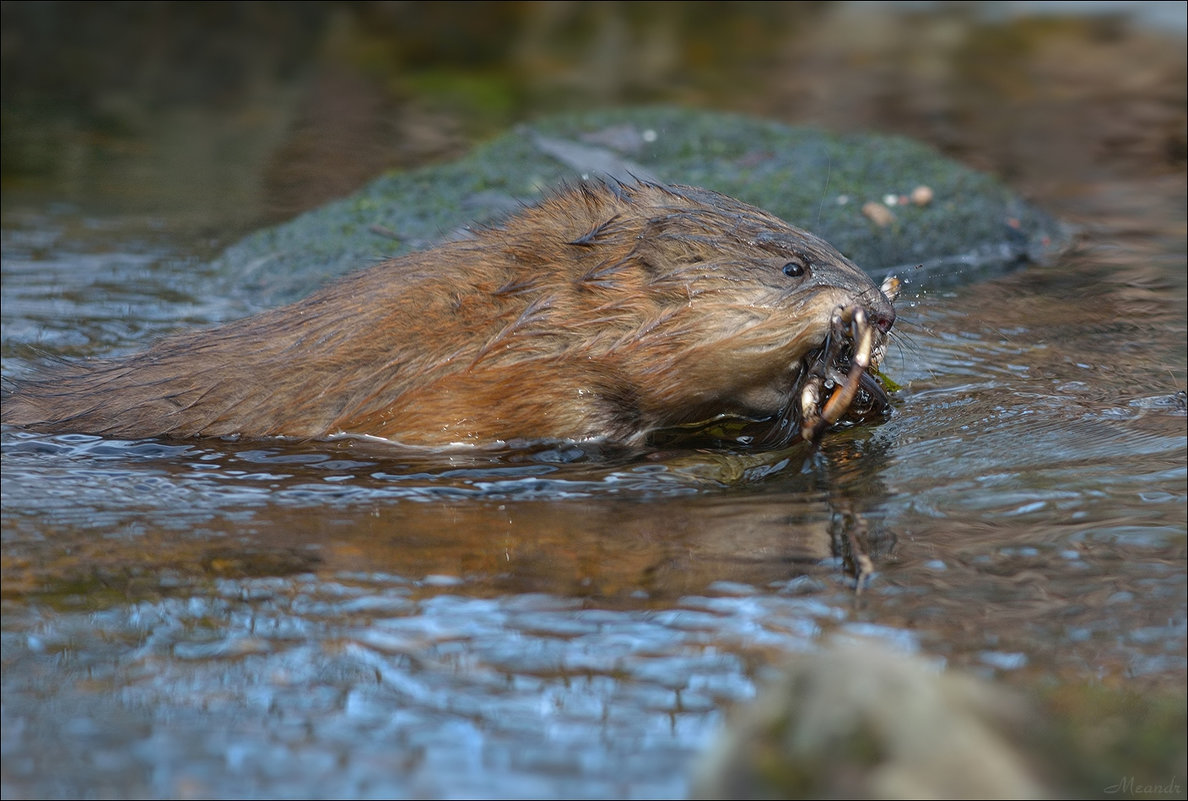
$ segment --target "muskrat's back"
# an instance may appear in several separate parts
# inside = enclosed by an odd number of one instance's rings
[[[224,325],[168,338],[128,358],[79,362],[15,384],[4,403],[3,422],[37,429],[125,436],[322,436],[365,434],[419,446],[555,438],[642,442],[652,430],[731,414],[755,419],[786,414],[806,354],[822,344],[836,308],[861,306],[881,333],[889,329],[895,315],[890,303],[865,275],[825,242],[743,202],[697,188],[587,183],[560,192],[469,239],[391,260],[338,281],[300,302]]]

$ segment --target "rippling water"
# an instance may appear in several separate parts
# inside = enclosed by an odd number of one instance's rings
[[[1084,243],[1060,262],[974,286],[903,300],[885,372],[902,386],[889,421],[834,432],[816,454],[801,446],[774,454],[598,453],[567,446],[501,453],[395,454],[372,443],[130,441],[2,431],[3,610],[3,788],[6,796],[673,797],[687,792],[690,773],[731,704],[750,698],[764,675],[831,632],[863,634],[1013,683],[1084,678],[1115,686],[1182,687],[1186,671],[1186,313],[1183,173],[1171,181],[1083,183],[1066,206],[1090,223]],[[5,212],[2,246],[4,374],[17,375],[44,353],[72,357],[126,352],[169,330],[226,319],[243,311],[238,298],[205,298],[202,249],[64,206]],[[852,567],[863,553],[876,571],[857,594]]]
[[[1167,365],[1183,364],[1182,298],[1126,281],[1124,300],[1146,311],[1123,325],[1108,293],[1068,300],[1084,284],[1128,267],[1085,252],[1058,265],[907,304],[886,371],[904,387],[888,422],[837,432],[815,457],[803,447],[766,455],[679,453],[617,459],[565,447],[518,453],[397,456],[372,443],[175,443],[3,432],[5,782],[40,794],[72,795],[84,780],[94,795],[670,796],[685,793],[690,767],[710,741],[725,705],[750,697],[762,670],[831,631],[869,633],[992,674],[1086,675],[1108,681],[1180,682],[1184,674],[1185,414]],[[89,352],[122,347],[178,314],[219,316],[183,297],[156,294],[149,317],[130,324],[108,312],[129,290],[120,282],[110,294],[88,289],[58,333],[45,335],[55,348]],[[43,332],[62,308],[6,303],[16,331]],[[847,568],[853,535],[878,571],[860,597]],[[142,271],[144,256],[110,253],[100,260],[99,276]],[[4,254],[5,276],[30,274],[17,247]],[[153,267],[162,286],[176,261],[166,254]]]

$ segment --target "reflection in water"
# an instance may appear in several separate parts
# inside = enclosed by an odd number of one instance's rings
[[[454,465],[354,450],[351,445],[170,444],[7,433],[5,452],[5,729],[19,734],[25,758],[7,776],[55,792],[50,763],[67,754],[78,776],[129,795],[251,794],[672,796],[685,791],[689,755],[702,748],[723,704],[751,696],[751,664],[768,654],[807,647],[824,627],[844,627],[849,591],[836,536],[843,527],[819,469],[801,473],[805,452],[770,456],[763,480],[742,478],[760,459],[674,455],[666,462],[521,464],[459,456]],[[844,462],[864,494],[877,486],[878,469],[840,442],[816,460]],[[55,701],[72,710],[64,719],[44,715],[45,671],[55,673]],[[44,489],[55,479],[70,486],[69,498]],[[122,747],[106,744],[119,731]]]
[[[862,443],[831,443],[815,456],[804,447],[770,454],[679,453],[616,464],[602,460],[551,464],[554,451],[496,456],[383,453],[378,445],[353,441],[266,446],[225,443],[176,444],[110,440],[80,435],[40,435],[11,431],[4,449],[6,509],[13,530],[77,529],[79,539],[64,554],[60,537],[13,542],[10,555],[30,549],[19,575],[6,576],[6,593],[18,595],[17,587],[56,597],[60,583],[73,592],[85,580],[111,585],[131,573],[139,576],[204,564],[209,572],[181,578],[200,582],[223,575],[267,575],[319,569],[332,572],[376,569],[402,576],[448,575],[469,582],[472,592],[543,591],[610,601],[678,597],[721,581],[763,585],[851,551],[854,530],[867,531],[847,492],[870,504],[878,499],[878,457],[853,453]],[[839,480],[827,475],[832,461],[853,473],[854,490],[836,491]],[[46,507],[56,494],[45,486],[50,478],[69,484],[69,495]],[[210,536],[232,522],[252,536]],[[885,551],[889,544],[864,536],[860,550]],[[93,532],[131,530],[135,535],[94,537]]]
[[[512,65],[537,77],[523,90],[534,97],[698,99],[848,129],[864,126],[915,133],[974,163],[992,166],[1089,227],[1084,247],[1060,263],[945,293],[904,299],[885,370],[902,387],[888,422],[835,432],[815,456],[802,447],[761,456],[676,450],[642,456],[558,448],[500,454],[398,455],[366,443],[124,441],[2,432],[3,786],[5,796],[678,796],[727,705],[749,697],[770,668],[831,632],[860,633],[1016,683],[1091,680],[1110,686],[1182,688],[1186,670],[1185,549],[1185,365],[1183,46],[1108,20],[1023,20],[994,23],[887,7],[796,4],[689,33],[698,16],[664,27],[676,3],[618,17],[608,7],[529,4],[534,21],[465,19],[455,41],[486,68],[412,69],[424,52],[408,48],[397,92],[360,66],[343,78],[353,35],[371,43],[386,29],[340,18],[317,58],[298,48],[318,80],[299,82],[269,36],[250,92],[223,95],[225,114],[199,104],[140,118],[95,69],[96,90],[67,110],[84,121],[21,126],[5,60],[4,375],[23,370],[39,351],[79,357],[128,350],[165,331],[236,316],[240,299],[206,297],[202,263],[242,225],[340,191],[391,163],[410,163],[463,146],[466,131],[494,129],[518,117],[509,79],[476,30],[522,31]],[[370,144],[324,153],[327,107],[373,132]],[[852,572],[865,553],[876,572],[856,595]],[[572,15],[595,15],[592,40],[569,48],[582,26]],[[41,192],[78,202],[85,211],[43,203]],[[316,9],[296,33],[319,31]],[[50,184],[16,192],[31,174]],[[635,54],[607,69],[604,54]],[[399,109],[399,137],[384,121]],[[480,122],[457,111],[488,108]]]

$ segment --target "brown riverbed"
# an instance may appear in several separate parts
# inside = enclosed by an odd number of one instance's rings
[[[662,797],[686,793],[691,769],[732,703],[749,698],[768,669],[833,632],[867,634],[1016,686],[1087,683],[1157,694],[1181,692],[1186,678],[1186,501],[1185,54],[1182,4],[1138,4],[1125,15],[1010,16],[1006,7],[842,4],[668,4],[550,4],[306,6],[300,12],[259,5],[73,7],[4,5],[3,348],[5,376],[26,369],[36,351],[71,357],[125,351],[165,331],[221,318],[229,300],[204,293],[204,264],[242,234],[351,191],[382,170],[451,158],[482,138],[546,110],[658,101],[748,112],[788,122],[909,134],[1004,180],[1046,209],[1083,227],[1082,243],[1059,262],[904,302],[885,370],[903,387],[890,420],[837,433],[815,458],[802,448],[770,458],[677,453],[650,460],[597,459],[563,447],[499,459],[400,456],[355,444],[179,443],[3,433],[3,788],[5,797],[317,796]],[[1184,783],[1183,742],[1162,775],[1134,776],[1136,787]],[[859,598],[851,574],[855,543],[877,570]]]

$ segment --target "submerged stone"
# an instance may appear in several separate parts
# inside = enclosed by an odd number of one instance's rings
[[[232,292],[258,308],[297,300],[336,276],[452,238],[466,237],[473,226],[492,224],[561,183],[596,177],[648,180],[702,186],[734,196],[820,235],[876,278],[892,272],[908,282],[908,292],[983,278],[1053,256],[1070,241],[1070,230],[990,177],[943,157],[927,146],[904,138],[872,134],[838,135],[730,114],[662,108],[594,112],[550,117],[522,125],[455,162],[386,174],[352,195],[252,235],[227,250],[217,263]],[[868,204],[881,204],[888,214],[863,213]]]

